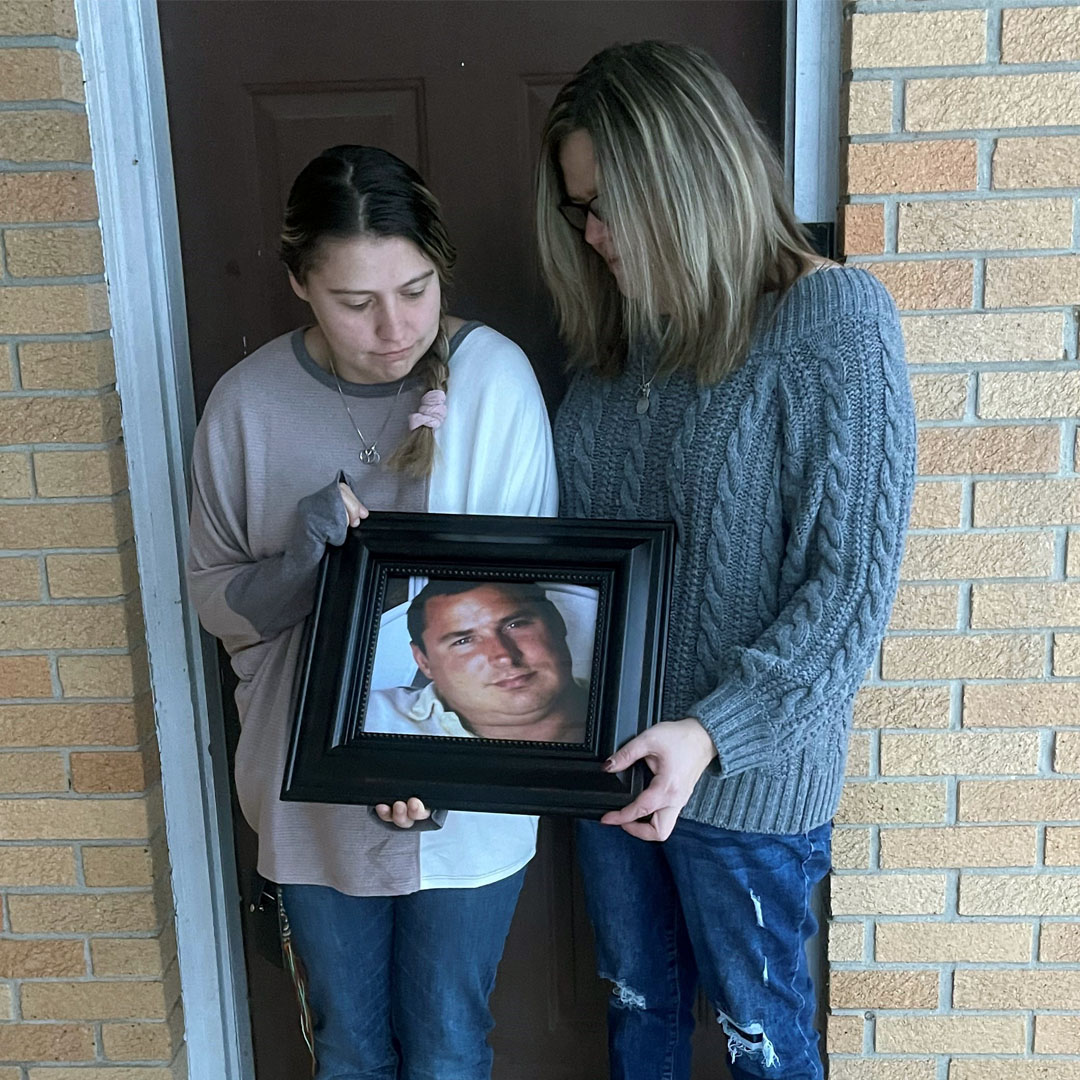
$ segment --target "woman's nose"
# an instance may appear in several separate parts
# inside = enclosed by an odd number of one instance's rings
[[[391,343],[397,343],[403,331],[404,323],[403,313],[396,303],[390,303],[382,307],[377,328],[377,333],[381,339]]]
[[[608,233],[606,225],[590,212],[586,216],[584,236],[587,243],[594,247],[599,247],[605,244],[608,238]]]

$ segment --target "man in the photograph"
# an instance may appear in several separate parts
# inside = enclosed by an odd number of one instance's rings
[[[377,690],[370,695],[364,731],[435,734],[566,743],[583,743],[586,729],[587,687],[574,679],[566,626],[561,613],[539,586],[526,582],[429,581],[408,607],[407,622],[414,659],[429,683],[426,687]]]

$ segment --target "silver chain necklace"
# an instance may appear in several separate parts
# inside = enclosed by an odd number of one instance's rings
[[[393,409],[403,388],[406,378],[402,377],[390,408],[376,438],[369,445],[365,439],[349,407],[341,385],[333,360],[332,352],[327,349],[327,359],[341,400],[363,448],[359,453],[359,458],[362,463],[373,466],[379,465],[381,459],[381,455],[376,447],[385,432]]]
[[[659,373],[659,367],[654,371],[653,375],[646,379],[645,372],[644,358],[642,355],[641,360],[641,379],[637,391],[636,411],[639,415],[643,415],[648,411],[652,384]]]

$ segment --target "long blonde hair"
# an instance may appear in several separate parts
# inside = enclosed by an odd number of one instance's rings
[[[778,157],[733,87],[708,54],[688,46],[649,41],[610,47],[593,57],[558,94],[545,125],[537,186],[537,229],[541,265],[570,353],[570,364],[610,376],[622,370],[629,340],[656,343],[661,369],[690,371],[702,382],[717,382],[741,364],[748,348],[761,293],[784,290],[813,265],[814,254],[789,205]],[[562,142],[576,130],[590,135],[596,157],[604,219],[625,274],[623,296],[603,261],[559,214],[558,205],[566,196],[559,159]]]
[[[342,145],[328,149],[310,162],[293,182],[286,208],[279,248],[280,257],[299,283],[317,266],[323,254],[323,240],[364,237],[400,237],[412,242],[436,268],[443,298],[439,330],[431,346],[412,371],[421,378],[425,390],[446,390],[449,373],[449,342],[445,327],[445,293],[457,255],[447,233],[438,203],[417,172],[394,155],[382,149],[355,145]],[[407,435],[386,463],[388,467],[417,478],[430,475],[434,462],[435,446],[433,430],[421,426]]]

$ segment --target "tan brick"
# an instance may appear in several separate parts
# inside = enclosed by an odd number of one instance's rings
[[[63,555],[48,556],[46,560],[48,585],[51,596],[55,598],[88,598],[124,596],[136,587],[136,567],[133,549],[129,547],[122,552],[103,554]]]
[[[141,651],[134,655],[85,655],[63,656],[58,658],[59,676],[64,696],[82,698],[96,698],[129,697],[149,689],[149,679],[145,656]]]
[[[956,586],[934,586],[904,585],[898,591],[889,626],[894,630],[937,629],[952,629],[956,627],[958,615],[958,590]]]
[[[963,374],[913,374],[910,380],[915,403],[917,419],[921,421],[946,420],[960,420],[965,415],[968,393],[968,377]]]
[[[0,453],[0,498],[29,498],[31,494],[29,459],[28,454],[17,452]]]
[[[28,983],[22,987],[22,1010],[24,1018],[32,1020],[45,1019],[73,1020],[124,1019],[142,1018],[161,1019],[167,1014],[163,983],[159,981],[122,981],[118,982],[82,982]],[[49,1077],[56,1076],[55,1071],[50,1070]]]
[[[11,398],[0,401],[0,428],[14,441],[29,443],[61,442],[65,443],[86,442],[97,443],[115,439],[120,433],[120,415],[118,398],[112,393],[84,397],[29,396]]]
[[[1059,732],[1055,734],[1054,759],[1054,771],[1060,773],[1075,774],[1080,772],[1080,732]]]
[[[1005,734],[966,731],[929,734],[883,734],[881,738],[881,771],[883,775],[929,776],[934,775],[989,775],[1023,773],[1034,774],[1038,773],[1039,733],[1009,733]]]
[[[842,250],[847,254],[882,254],[884,250],[884,206],[880,203],[872,204],[849,204],[842,207]]]
[[[944,728],[949,726],[951,696],[948,687],[892,687],[864,686],[857,694],[854,712],[854,723],[857,728]]]
[[[1052,963],[1062,962],[1069,963],[1080,963],[1080,923],[1048,923],[1044,922],[1040,931],[1040,939],[1039,958],[1041,962]]]
[[[1056,417],[1071,418],[1080,414],[1080,371],[1062,372],[1032,372],[984,373],[979,376],[978,415],[983,418],[1047,418]]]
[[[53,649],[103,648],[123,647],[128,644],[128,614],[124,604],[75,605],[74,604],[0,607],[0,648]]]
[[[135,751],[74,753],[71,757],[72,789],[81,793],[132,793],[142,791],[157,777],[147,773],[141,752]]]
[[[4,234],[8,271],[13,277],[54,277],[101,274],[104,270],[100,233],[95,226],[59,229],[25,229],[9,230]]]
[[[951,528],[958,527],[962,520],[963,486],[960,482],[927,481],[923,480],[916,483],[912,508],[909,523],[912,528]]]
[[[65,162],[86,163],[90,162],[90,145],[86,114],[57,109],[43,110],[24,110],[0,113],[0,158],[22,163],[37,162]]]
[[[1049,63],[1063,61],[1080,60],[1080,10],[1068,7],[1042,7],[1026,10],[1007,10],[1003,11],[1001,50],[1002,60],[1007,63]]]
[[[1080,577],[1080,531],[1073,531],[1069,532],[1067,554],[1066,571],[1067,577]]]
[[[1075,1008],[1080,1001],[1080,971],[1025,971],[1012,969],[991,971],[960,969],[954,975],[953,1005],[957,1008],[982,1009]]]
[[[133,537],[129,502],[125,495],[114,499],[93,503],[43,505],[16,505],[0,506],[0,548],[110,547],[122,544]]]
[[[62,100],[79,103],[84,101],[82,72],[78,54],[71,50],[34,48],[30,49],[4,49],[0,55],[0,101],[29,101]]]
[[[963,915],[996,915],[1071,916],[1080,914],[1080,875],[1055,875],[1043,873],[1022,875],[982,874],[961,872],[958,912]]]
[[[880,865],[884,868],[930,868],[1034,866],[1036,858],[1036,835],[1034,827],[1006,827],[948,826],[937,828],[882,828],[880,835]]]
[[[53,696],[50,662],[46,656],[29,655],[0,657],[0,698],[48,698]]]
[[[936,971],[870,970],[833,969],[829,982],[829,1004],[831,1008],[913,1009],[936,1008],[938,1004],[938,975]]]
[[[84,875],[87,885],[93,887],[124,887],[150,885],[155,880],[150,848],[144,845],[135,846],[107,847],[83,846]]]
[[[58,753],[0,752],[0,792],[11,794],[66,791],[68,787],[64,761]]]
[[[934,1061],[914,1058],[894,1059],[847,1058],[831,1057],[829,1071],[830,1080],[936,1080],[936,1066]]]
[[[144,799],[108,800],[42,798],[31,800],[0,800],[0,840],[90,839],[142,839],[148,835],[147,815],[148,807]],[[13,906],[16,900],[25,898],[10,897]]]
[[[90,942],[94,974],[101,976],[162,976],[163,970],[161,944],[158,939],[103,939]]]
[[[916,67],[982,63],[985,58],[985,15],[979,11],[949,11],[855,14],[851,20],[851,63],[854,68],[869,67]]]
[[[1055,539],[1051,532],[1002,532],[996,533],[909,535],[901,568],[901,576],[904,581],[919,580],[988,578],[997,577],[1047,577],[1053,572]],[[955,604],[949,628],[955,625]]]
[[[96,1056],[93,1028],[83,1025],[57,1024],[15,1024],[11,1025],[0,1025],[0,1059],[27,1062],[35,1061],[68,1062],[93,1060]]]
[[[846,134],[882,134],[892,131],[893,83],[886,80],[852,81],[846,88],[846,116],[842,115],[842,123],[846,118]]]
[[[864,1033],[864,1018],[860,1015],[828,1015],[827,1022],[826,1044],[831,1054],[844,1053],[858,1054],[862,1052]]]
[[[1037,1054],[1065,1054],[1080,1055],[1080,1016],[1074,1014],[1069,1016],[1053,1015],[1036,1015],[1035,1022],[1034,1049]]]
[[[0,707],[0,745],[15,747],[53,746],[134,745],[140,740],[140,730],[152,722],[152,710],[147,700],[143,703],[16,705]]]
[[[97,219],[97,203],[93,175],[90,171],[51,171],[0,174],[0,223],[17,223],[83,221],[92,221]]]
[[[985,303],[987,307],[1024,306],[1063,306],[1073,304],[1080,295],[1080,256],[1043,256],[1012,258],[989,258],[986,265]]]
[[[875,1049],[882,1053],[1022,1053],[1026,1045],[1025,1023],[1023,1017],[903,1016],[885,1016],[877,1017],[875,1036]]]
[[[932,823],[945,821],[946,792],[944,783],[874,782],[849,782],[845,785],[835,821],[842,824],[913,823]]]
[[[973,190],[976,184],[976,149],[975,142],[934,140],[923,142],[860,143],[847,145],[846,164],[846,191],[850,194],[882,194]],[[934,250],[922,247],[905,247],[900,250]],[[936,207],[941,204],[918,204]]]
[[[871,752],[870,737],[868,733],[857,732],[852,734],[850,738],[846,763],[846,772],[848,776],[859,777],[867,777],[870,773],[870,758]]]
[[[929,260],[907,261],[892,261],[861,264],[884,284],[901,310],[967,307],[972,303],[973,287],[973,263],[965,260]]]
[[[96,389],[112,385],[115,381],[112,344],[109,338],[99,338],[87,341],[23,343],[19,346],[20,376],[24,389]]]
[[[905,131],[959,130],[1056,126],[1073,124],[1080,109],[1080,71],[1035,74],[914,79],[907,82],[905,100]]]
[[[1014,1058],[997,1059],[991,1058],[958,1058],[950,1062],[948,1080],[1080,1080],[1080,1064],[1068,1061],[1037,1060],[1025,1061]]]
[[[1015,525],[1032,525],[1047,526],[1080,523],[1080,480],[1021,480],[1016,481],[976,482],[974,490],[974,524],[976,528]]]
[[[49,847],[31,846],[0,846],[0,887],[52,885],[74,885],[76,880],[73,848],[64,846]]]
[[[901,321],[905,339],[907,360],[912,364],[979,364],[1030,360],[1053,361],[1064,359],[1062,316],[1060,312],[1025,312],[1027,313],[920,315],[904,316]]]
[[[1080,610],[1080,583],[1057,583],[1033,584],[978,584],[973,587],[971,624],[973,628],[1000,628],[1069,625],[1075,624]]]
[[[0,322],[9,333],[26,334],[54,334],[87,332],[105,329],[110,325],[106,289],[104,284],[79,284],[75,285],[32,285],[0,287]]]
[[[830,905],[833,915],[880,914],[892,914],[899,915],[940,914],[944,911],[946,881],[944,875],[880,874],[834,874],[830,877]]]
[[[156,1060],[171,1061],[180,1045],[182,1037],[182,1021],[178,1010],[173,1014],[178,1018],[170,1023],[111,1023],[102,1025],[102,1040],[106,1057],[114,1061],[141,1061]]]
[[[923,963],[1027,963],[1032,956],[1032,925],[1027,923],[965,922],[880,923],[875,928],[875,960],[880,962]]]
[[[35,476],[40,496],[57,497],[111,495],[127,488],[126,467],[122,445],[115,444],[107,449],[83,451],[47,451],[34,454]]]
[[[882,677],[891,680],[924,679],[996,679],[1038,677],[1043,671],[1045,646],[1041,637],[1034,635],[985,634],[972,636],[925,634],[911,637],[893,637],[886,640],[882,652]]]
[[[75,18],[72,0],[6,0],[0,7],[0,36],[24,36],[53,35],[72,38],[77,36]]]
[[[54,1067],[32,1068],[28,1072],[28,1080],[188,1080],[187,1064],[182,1055],[173,1066],[160,1065],[119,1068],[115,1065],[106,1065],[95,1068],[90,1068],[80,1065],[69,1068],[58,1068]]]
[[[830,962],[860,962],[864,960],[864,921],[850,922],[841,922],[833,920],[828,923],[827,934],[827,954]]]
[[[1002,189],[1080,187],[1080,136],[1036,136],[998,139],[992,161],[993,187]]]
[[[918,434],[918,467],[921,475],[947,475],[1001,473],[1041,473],[1056,472],[1059,464],[1060,432],[1056,425],[974,427],[924,428]]]
[[[1080,685],[1071,683],[1027,684],[994,686],[974,685],[964,687],[963,706],[963,723],[964,727],[985,726],[1019,727],[1024,726],[1052,726],[1065,722],[1067,717],[1080,715]]]
[[[959,785],[959,821],[1067,821],[1080,819],[1080,784],[1072,780],[1010,780],[992,781],[960,780]]]
[[[838,869],[868,869],[870,861],[870,829],[862,827],[845,827],[841,826],[834,829],[832,840],[832,859],[834,867]]]
[[[1080,827],[1059,827],[1051,826],[1046,829],[1044,862],[1049,866],[1080,866]]]
[[[939,252],[979,250],[1066,248],[1071,246],[1073,209],[1072,200],[1064,198],[945,201],[904,203],[900,205],[897,247],[898,252]]]
[[[44,941],[0,940],[0,977],[26,979],[36,978],[81,977],[87,973],[83,941],[48,940]],[[9,1059],[15,1055],[0,1053],[0,1059]],[[0,1024],[0,1032],[6,1029]]]
[[[40,564],[36,558],[24,557],[0,557],[0,596],[5,600],[23,600],[39,598],[41,593]]]
[[[14,383],[11,365],[6,354],[10,350],[0,349],[0,392],[8,392],[14,389]]]
[[[45,933],[113,934],[157,930],[160,921],[151,893],[123,893],[119,894],[84,895],[46,894],[41,895],[21,894],[9,896],[12,931],[22,934]]]

